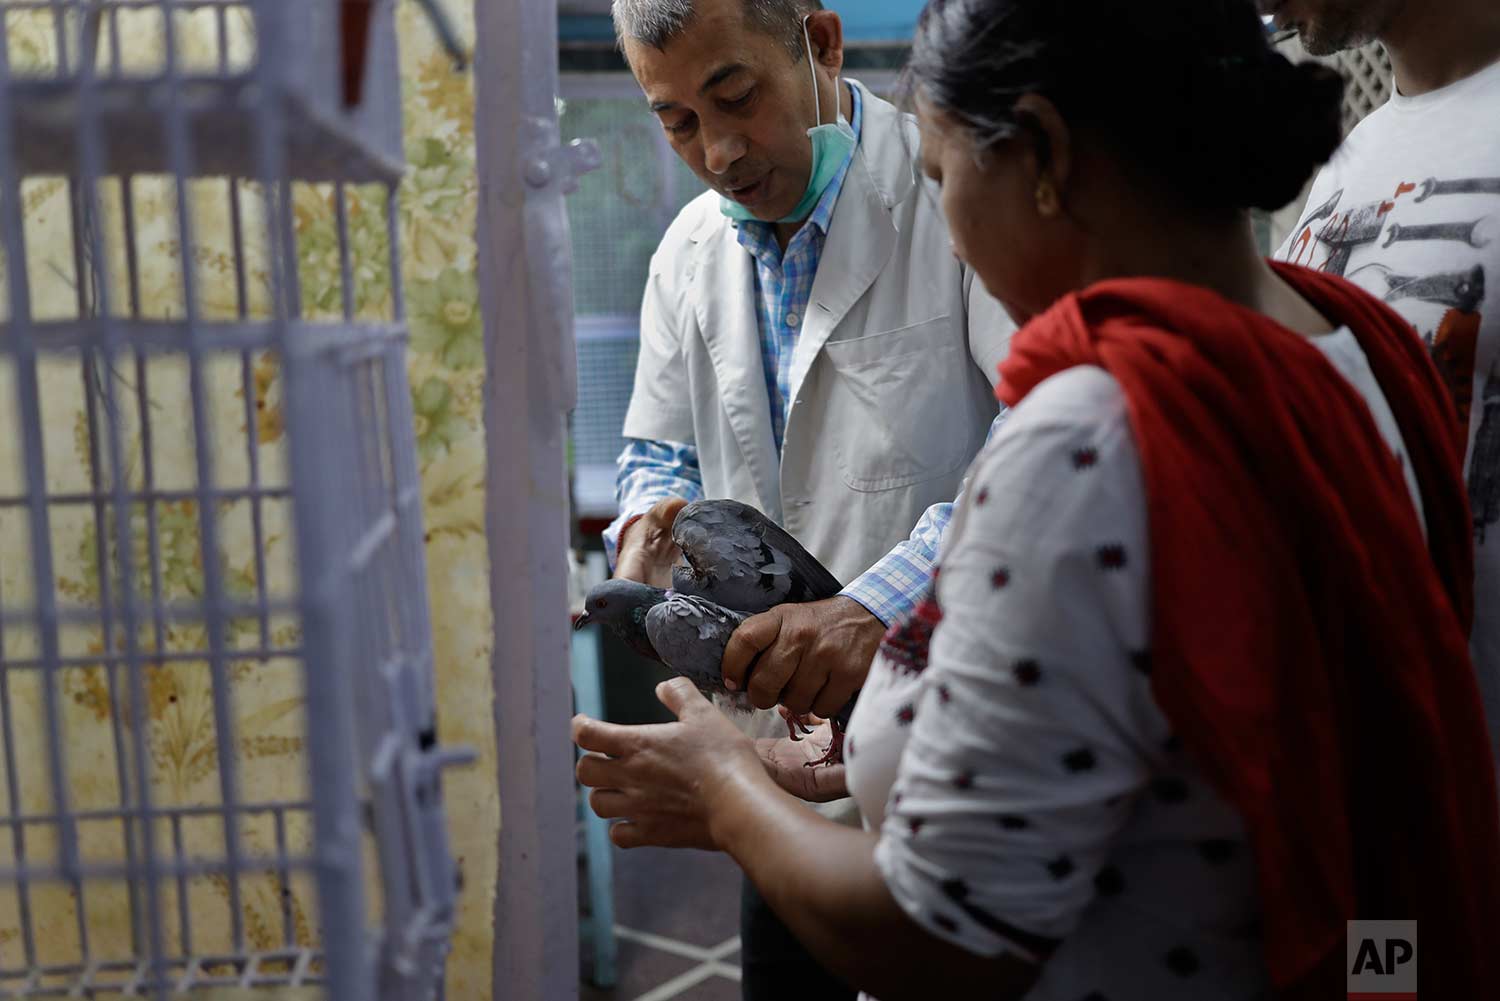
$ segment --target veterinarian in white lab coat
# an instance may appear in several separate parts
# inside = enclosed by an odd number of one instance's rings
[[[843,41],[840,18],[811,0],[615,0],[615,21],[627,59],[676,152],[711,189],[686,207],[668,231],[652,261],[642,311],[640,356],[617,487],[621,514],[605,535],[618,575],[666,586],[676,554],[670,524],[683,503],[700,497],[731,498],[756,506],[781,523],[848,587],[831,601],[777,608],[742,625],[725,656],[725,675],[742,680],[756,704],[832,716],[860,686],[887,624],[904,618],[926,590],[937,549],[965,472],[998,414],[993,385],[1014,325],[954,256],[935,189],[920,179],[915,121],[856,82],[841,80]],[[771,955],[795,940],[764,947],[755,929],[775,919],[748,897],[744,921],[746,997],[769,996],[812,975]],[[766,712],[753,727],[761,736],[787,732],[778,715]]]

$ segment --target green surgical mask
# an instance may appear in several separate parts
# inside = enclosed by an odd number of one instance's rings
[[[780,223],[799,223],[809,216],[839,172],[844,162],[858,143],[852,127],[839,110],[840,83],[836,80],[835,93],[835,123],[821,124],[821,107],[814,60],[808,28],[808,17],[804,17],[802,25],[814,90],[816,112],[819,124],[807,131],[813,147],[812,168],[807,188],[802,198],[789,215],[776,221]],[[721,197],[721,213],[729,218],[738,221],[753,221],[757,218],[749,209],[730,198]]]

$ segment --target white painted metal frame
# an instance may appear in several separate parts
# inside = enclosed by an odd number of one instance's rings
[[[502,813],[498,889],[495,900],[494,995],[497,1001],[568,1001],[579,993],[579,964],[574,777],[569,728],[572,706],[569,664],[568,566],[569,520],[566,469],[566,416],[575,404],[576,380],[568,232],[563,199],[582,163],[561,145],[557,117],[557,16],[555,0],[476,0],[477,135],[480,176],[480,267],[488,372],[486,395],[488,531],[494,628],[495,711]]]
[[[351,110],[339,106],[339,0],[6,0],[3,10],[52,18],[57,64],[38,74],[11,71],[7,17],[0,14],[0,231],[7,257],[0,362],[15,378],[19,424],[0,431],[22,438],[25,484],[0,484],[0,511],[25,512],[33,578],[25,605],[0,595],[0,749],[5,761],[0,829],[9,833],[0,879],[16,892],[22,943],[0,954],[0,989],[8,996],[161,997],[213,987],[267,988],[325,985],[334,1001],[426,1001],[439,991],[458,892],[438,781],[441,769],[467,756],[437,748],[421,516],[400,284],[395,187],[402,172],[393,3],[377,0],[365,101]],[[133,179],[143,173],[165,178],[184,261],[198,245],[189,185],[205,176],[226,175],[237,316],[227,323],[205,319],[195,267],[183,267],[171,320],[142,315],[141,256],[148,251],[135,226]],[[248,798],[238,773],[232,665],[298,664],[305,697],[310,796],[296,801]],[[190,807],[166,802],[156,784],[148,735],[147,674],[166,663],[205,673],[211,700],[218,802]],[[66,320],[34,317],[21,193],[25,178],[54,172],[68,177],[78,312]],[[106,675],[118,804],[105,810],[74,808],[60,688],[63,671],[101,667]],[[336,322],[303,318],[290,187],[295,180],[334,180],[342,302]],[[43,364],[79,359],[92,489],[71,495],[50,490],[43,434]],[[382,323],[356,317],[346,183],[382,183],[394,314]],[[156,480],[148,376],[162,358],[186,365],[193,444],[192,489],[162,490]],[[54,515],[78,505],[94,512],[98,603],[66,606],[55,589]],[[240,368],[249,485],[230,489],[219,482],[210,364],[225,359]],[[281,485],[263,480],[252,369],[253,354],[274,355],[284,376],[290,475]],[[195,504],[203,586],[191,601],[164,598],[159,514],[165,503]],[[41,962],[32,890],[57,883],[72,889],[78,952],[70,962]],[[222,505],[249,505],[257,571],[251,596],[231,596],[219,551]],[[269,502],[291,504],[298,563],[296,593],[268,593],[264,509]],[[281,948],[252,948],[240,904],[245,876],[272,873],[282,893]],[[105,884],[128,894],[131,955],[100,955],[91,946],[89,896]],[[207,875],[227,893],[231,948],[208,955],[199,947],[188,882]],[[158,12],[165,60],[159,71],[132,73],[121,60],[120,14]],[[49,807],[29,814],[19,785],[16,734],[25,725],[46,744]],[[218,21],[218,63],[190,71],[179,48],[179,14],[209,9]],[[263,222],[269,306],[256,308],[248,291],[246,203]],[[301,873],[314,878],[320,941],[309,948],[294,933],[289,885]],[[119,859],[84,858],[79,827],[96,821],[119,825]],[[12,709],[11,687],[20,676],[39,679],[45,718],[23,722]],[[252,17],[255,57],[244,66],[231,65],[226,17]],[[216,818],[223,836],[213,852],[184,852],[183,826]],[[86,657],[65,656],[63,634],[73,625],[101,630],[103,652]],[[276,849],[261,856],[243,843],[242,824],[270,816]],[[107,232],[123,243],[125,302],[113,302]],[[203,629],[204,648],[169,651],[163,632],[186,623]],[[137,424],[144,482],[131,485],[124,415]],[[312,844],[292,845],[286,831],[291,817],[312,818]],[[274,642],[270,622],[291,616],[301,642]],[[230,643],[230,622],[255,622],[253,643]],[[101,191],[117,183],[123,195],[115,218]],[[379,874],[378,894],[367,894],[367,871]]]

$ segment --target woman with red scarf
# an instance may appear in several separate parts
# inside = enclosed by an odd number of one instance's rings
[[[1418,338],[1391,310],[1339,279],[1262,260],[1247,211],[1286,204],[1339,143],[1340,79],[1318,66],[1295,67],[1268,49],[1250,0],[932,0],[921,19],[911,64],[927,174],[939,187],[956,249],[1023,326],[1001,371],[1008,421],[975,463],[928,601],[882,645],[848,731],[846,783],[867,819],[863,833],[820,821],[778,786],[835,795],[835,776],[800,783],[749,745],[688,685],[671,681],[659,693],[681,722],[642,729],[575,720],[582,778],[620,845],[687,845],[729,851],[788,925],[828,967],[883,1001],[943,996],[1072,1001],[1344,997],[1349,920],[1417,921],[1421,996],[1446,1001],[1494,995],[1500,980],[1500,814],[1467,640],[1472,610],[1471,529],[1461,477],[1462,429]]]

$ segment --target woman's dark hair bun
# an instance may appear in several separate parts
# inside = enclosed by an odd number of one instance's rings
[[[1013,104],[1027,92],[1049,97],[1072,127],[1087,127],[1144,177],[1207,213],[1280,208],[1298,195],[1316,168],[1332,155],[1342,139],[1343,80],[1337,72],[1317,63],[1294,65],[1271,47],[1253,0],[1158,0],[1147,6],[1131,0],[929,0],[918,25],[910,67],[911,82],[932,102],[969,126],[980,149],[1020,134]]]
[[[1238,206],[1276,211],[1298,196],[1316,169],[1329,160],[1342,141],[1345,80],[1337,71],[1316,62],[1293,64],[1280,54],[1268,52],[1267,57],[1242,71],[1242,79],[1230,83],[1216,127],[1231,130],[1225,152],[1229,172],[1227,193]]]

